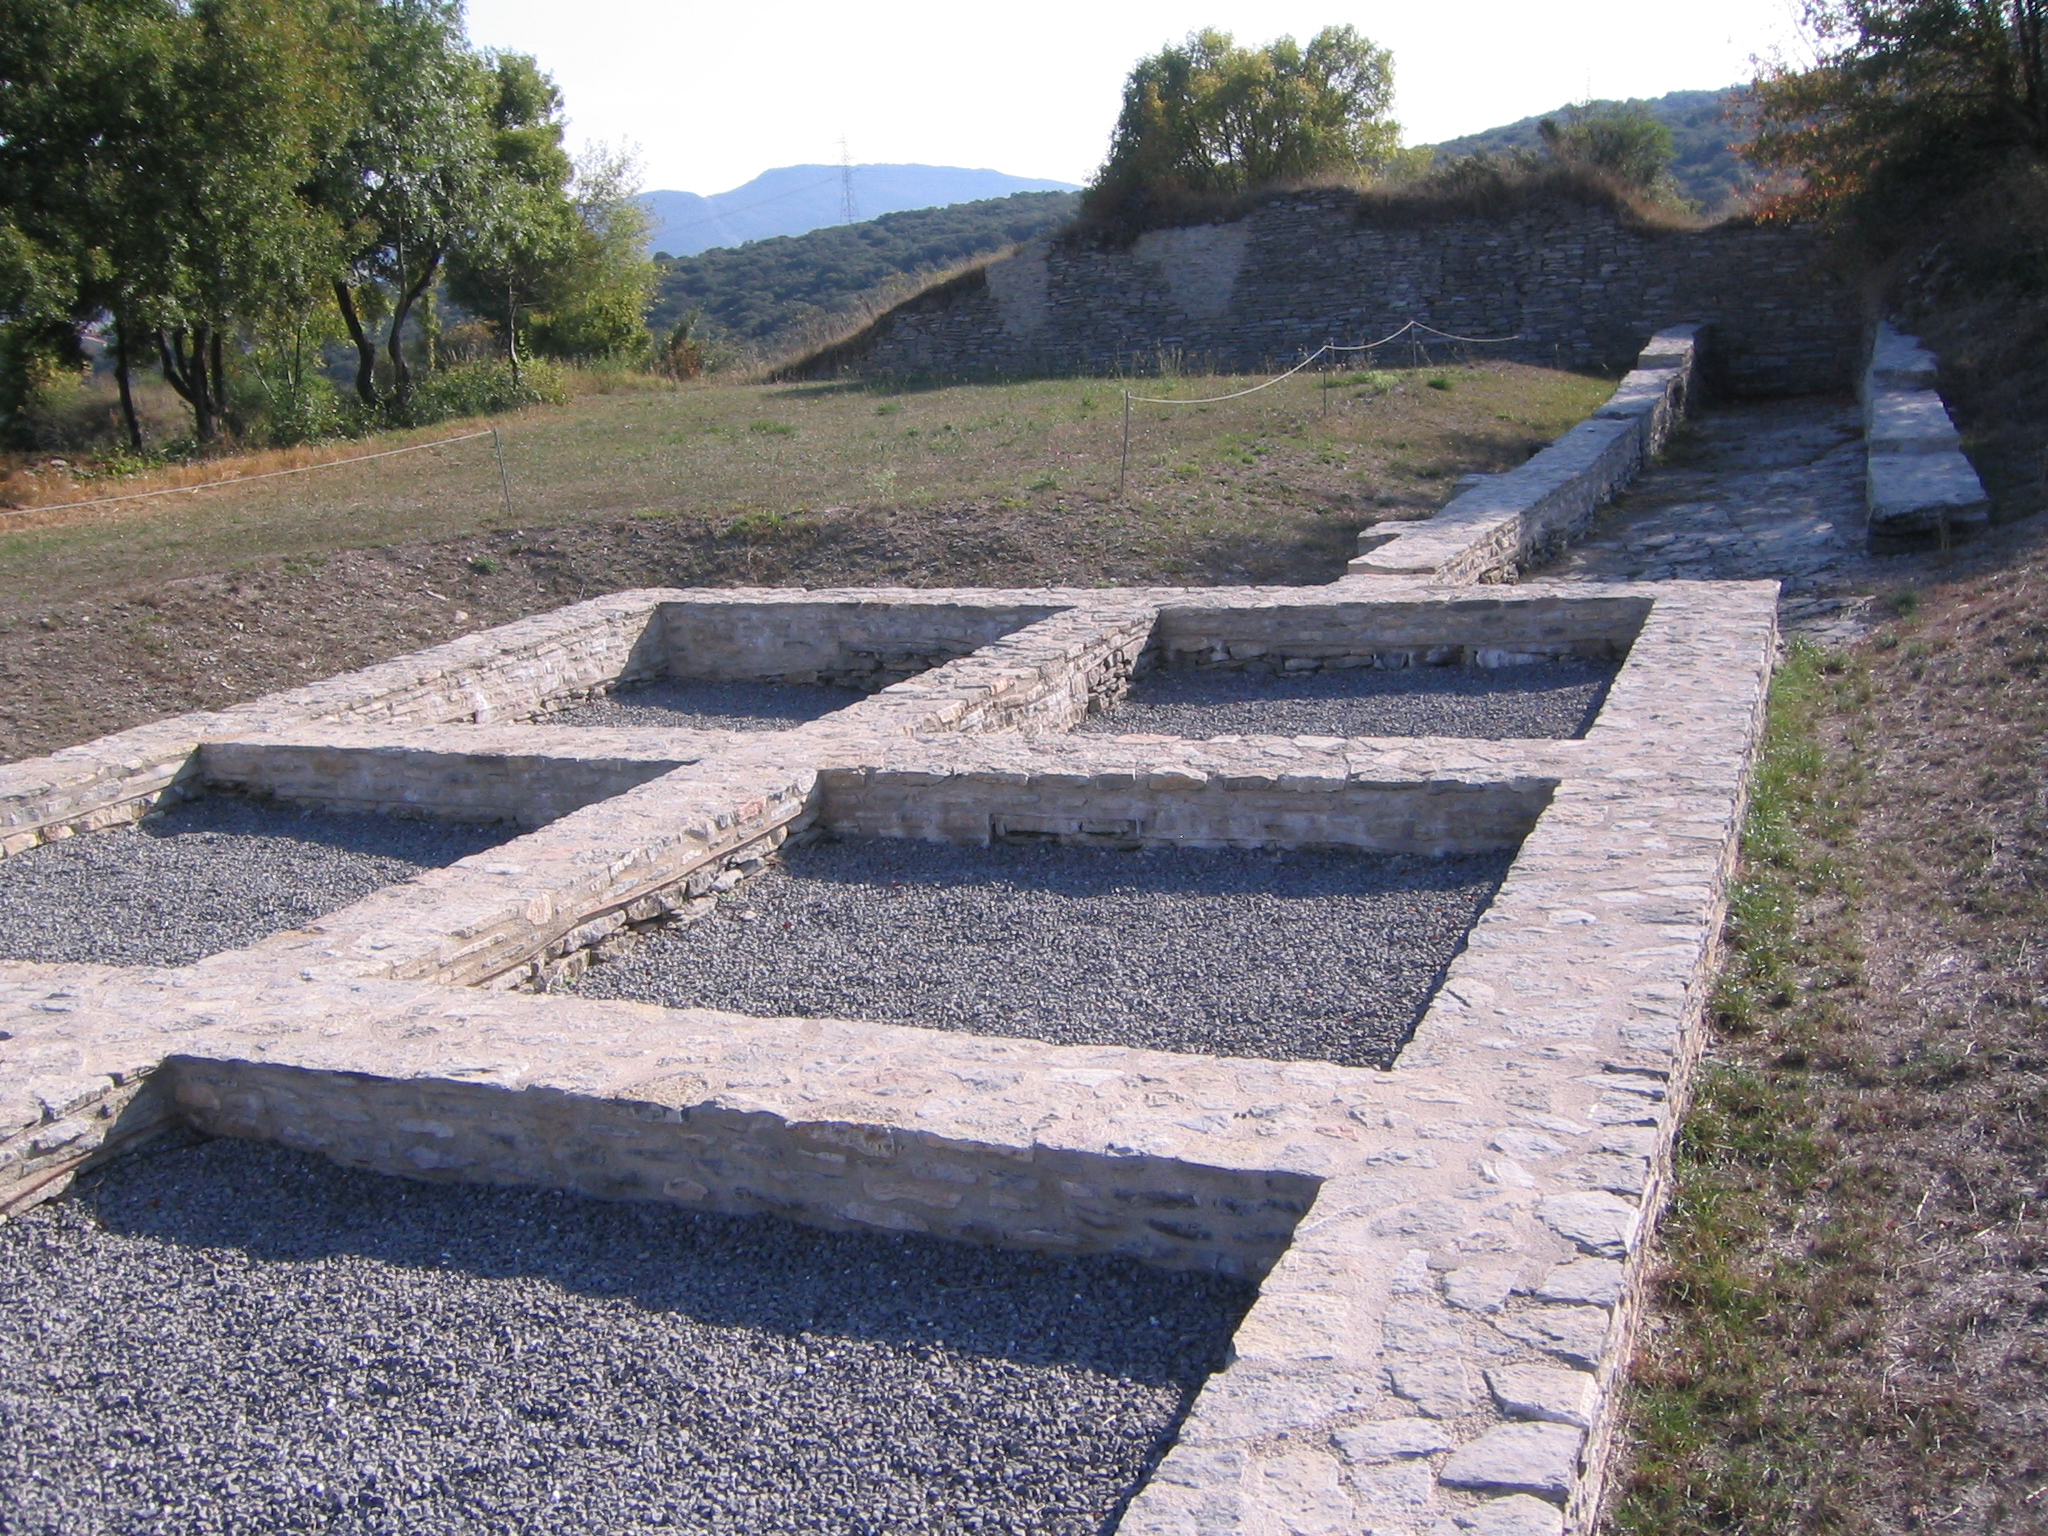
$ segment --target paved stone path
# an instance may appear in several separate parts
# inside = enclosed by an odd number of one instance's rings
[[[1661,461],[1602,511],[1586,537],[1533,577],[1615,581],[1777,579],[1782,582],[1780,631],[1827,644],[1845,644],[1867,630],[1871,595],[1895,580],[1896,563],[1864,552],[1864,451],[1856,408],[1849,400],[1793,400],[1743,404],[1702,413],[1676,434]]]

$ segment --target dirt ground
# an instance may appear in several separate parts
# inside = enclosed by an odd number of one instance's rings
[[[233,703],[604,592],[632,586],[1324,583],[1340,574],[1361,526],[1434,512],[1462,472],[1506,469],[1583,416],[1612,386],[1599,378],[1505,363],[1299,378],[1222,404],[1134,410],[1128,493],[1116,493],[1122,386],[1103,380],[1052,380],[890,392],[838,386],[728,386],[591,395],[501,420],[507,473],[501,478],[489,436],[333,468],[71,514],[35,504],[0,517],[0,760],[18,760],[181,711]],[[109,494],[132,484],[77,481],[48,468],[0,483],[0,501]],[[255,474],[333,455],[255,455],[214,472]],[[1150,385],[1193,399],[1243,381],[1182,379]],[[165,482],[180,485],[207,466],[185,466]]]
[[[1272,516],[1262,530],[1222,530],[1164,558],[1118,546],[1115,523],[1083,510],[985,504],[909,510],[857,509],[795,522],[718,526],[687,517],[584,524],[535,532],[495,530],[453,540],[267,561],[248,571],[133,584],[126,590],[52,604],[18,588],[0,607],[0,753],[15,761],[179,712],[221,706],[364,665],[600,593],[634,586],[1180,584],[1325,582],[1337,578],[1355,547],[1356,520],[1306,512]]]

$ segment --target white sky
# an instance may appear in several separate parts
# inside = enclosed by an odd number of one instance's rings
[[[712,5],[663,0],[469,0],[469,31],[477,44],[532,52],[564,88],[574,139],[639,145],[647,187],[722,192],[775,165],[837,161],[843,135],[856,162],[909,162],[991,168],[1018,175],[1084,182],[1102,160],[1125,75],[1135,59],[1200,26],[1218,26],[1250,44],[1346,21],[1394,53],[1398,116],[1408,143],[1436,142],[1589,97],[1652,97],[1672,90],[1718,88],[1748,77],[1751,58],[1792,43],[1795,0],[1406,0],[1402,4],[1287,0],[1034,0],[997,6],[962,0],[865,4],[778,0]]]

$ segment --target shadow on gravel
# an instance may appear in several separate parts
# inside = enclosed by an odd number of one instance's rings
[[[130,1159],[0,1231],[0,1462],[37,1473],[0,1486],[0,1529],[395,1532],[691,1530],[725,1532],[991,1531],[1091,1536],[1108,1529],[1164,1451],[1255,1293],[1242,1281],[1148,1270],[1128,1259],[1039,1257],[917,1237],[816,1231],[773,1218],[734,1218],[525,1189],[425,1184],[343,1168],[275,1146],[223,1139]]]
[[[533,1279],[573,1296],[625,1301],[648,1311],[683,1314],[700,1326],[760,1330],[788,1337],[834,1335],[902,1346],[932,1346],[1032,1365],[1071,1365],[1144,1385],[1193,1387],[1216,1366],[1256,1287],[1216,1276],[1161,1271],[1118,1257],[1072,1258],[990,1248],[914,1235],[830,1232],[770,1216],[724,1216],[655,1203],[603,1201],[569,1192],[420,1182],[357,1170],[267,1144],[222,1139],[120,1165],[81,1196],[106,1232],[189,1251],[233,1250],[258,1263],[302,1266],[347,1257],[416,1270],[457,1272],[486,1280]]]

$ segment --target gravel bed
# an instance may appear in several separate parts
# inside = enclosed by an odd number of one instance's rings
[[[645,727],[682,729],[755,731],[784,729],[822,718],[866,696],[857,690],[832,686],[755,682],[670,681],[618,689],[609,698],[544,717],[545,724],[610,728]]]
[[[1364,668],[1293,674],[1184,670],[1153,672],[1141,678],[1123,703],[1080,724],[1077,733],[1110,735],[1148,733],[1200,739],[1226,735],[1437,736],[1492,739],[1581,737],[1590,728],[1618,667],[1605,663],[1568,661],[1496,668],[1453,666],[1383,670]]]
[[[576,986],[583,995],[722,1008],[756,1016],[822,1016],[877,1020],[1062,1042],[1375,1066],[1390,1065],[1511,862],[1508,852],[1444,859],[1342,853],[1168,850],[1128,852],[1049,845],[979,848],[886,838],[801,845],[694,923],[657,933],[623,958],[592,968]]]
[[[415,1184],[253,1142],[216,1141],[131,1159],[0,1230],[0,1531],[36,1536],[100,1533],[602,1533],[1100,1533],[1161,1454],[1253,1296],[1240,1282],[1150,1271],[1128,1260],[1035,1257],[913,1237],[816,1232],[773,1218],[734,1218],[522,1189]]]
[[[420,872],[482,851],[514,835],[513,829],[391,817],[306,811],[275,803],[219,795],[182,805],[141,824],[68,838],[0,860],[0,959],[123,965],[182,965],[296,928]]]

